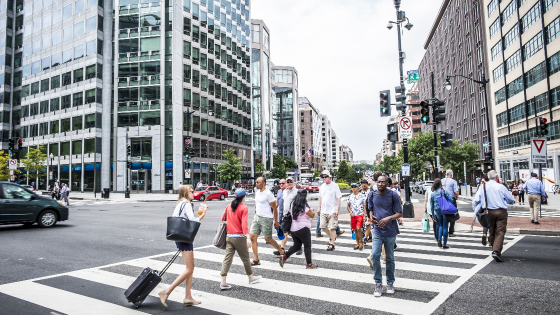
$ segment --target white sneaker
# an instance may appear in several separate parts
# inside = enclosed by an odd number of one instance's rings
[[[255,277],[251,280],[249,280],[249,284],[254,284],[258,282],[262,279],[262,276],[258,275],[260,276],[253,276]]]
[[[382,294],[382,284],[376,284],[376,285],[374,293],[374,297],[380,297]]]
[[[386,293],[389,294],[394,294],[395,292],[395,290],[393,284],[387,284],[386,289]]]
[[[373,269],[372,255],[369,255],[367,258],[367,260],[369,264],[371,269]]]

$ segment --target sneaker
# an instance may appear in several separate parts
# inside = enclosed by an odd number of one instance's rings
[[[394,251],[397,251],[398,250],[398,246],[396,242],[394,245]]]
[[[395,290],[393,284],[387,284],[386,289],[386,293],[389,294],[394,294],[395,292]]]
[[[283,268],[285,262],[287,258],[286,259],[286,255],[281,255],[279,259],[279,263],[282,268]]]
[[[534,224],[541,224],[537,221],[535,221]]]
[[[363,250],[364,247],[363,244],[360,244],[359,249],[360,251]]]
[[[337,233],[337,236],[339,236],[345,233],[345,230],[339,230],[341,231]]]
[[[276,250],[277,251],[273,251],[273,254],[277,256],[281,255],[280,254],[280,252]],[[285,253],[285,249],[283,248],[282,249]]]
[[[317,269],[318,265],[311,263],[312,264],[307,264],[306,267],[306,269]]]
[[[303,249],[300,248],[296,253],[296,255],[301,255],[303,253]]]
[[[533,220],[531,220],[531,223],[535,223],[535,221]]]
[[[262,281],[262,276],[256,276],[253,278],[255,279],[249,280],[249,284],[253,284],[258,283],[261,279]]]
[[[382,284],[378,283],[380,284],[376,284],[375,290],[374,292],[374,296],[376,297],[380,297],[382,294]]]
[[[367,258],[367,260],[369,264],[371,269],[373,269],[372,255],[369,255]]]
[[[487,242],[487,237],[486,235],[482,235],[482,245],[485,246],[486,246]]]
[[[354,250],[358,250],[360,246],[361,245],[357,244],[354,246]]]
[[[450,248],[446,245],[442,245],[444,246],[441,248],[445,249],[449,249]]]
[[[501,258],[501,255],[494,251],[493,253],[492,251],[492,256],[496,262],[504,262],[504,260],[505,259]]]
[[[442,242],[438,240],[437,244],[439,245],[437,246],[441,248],[442,246]]]
[[[229,290],[233,287],[231,285],[225,284],[227,285],[221,284],[220,285],[220,290]]]
[[[452,233],[451,233],[447,236],[451,237],[455,237],[456,235]]]

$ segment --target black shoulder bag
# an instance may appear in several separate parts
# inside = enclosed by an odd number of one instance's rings
[[[181,208],[178,218],[172,216],[167,218],[167,231],[166,236],[167,240],[170,240],[189,244],[193,243],[201,223],[197,221],[191,221],[186,218],[180,217],[186,204],[186,202]]]
[[[483,191],[485,199],[485,203],[486,207],[482,209],[478,213],[477,211],[476,216],[479,222],[483,227],[490,228],[491,226],[491,221],[488,214],[488,206],[486,190],[485,183],[483,185]]]
[[[281,225],[280,227],[283,232],[288,233],[291,231],[291,227],[293,219],[292,216],[291,211],[292,213],[293,200],[290,206],[290,211],[289,211],[283,215]]]

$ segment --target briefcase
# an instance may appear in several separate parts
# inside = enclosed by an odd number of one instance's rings
[[[127,300],[132,303],[138,308],[146,298],[161,281],[162,277],[168,269],[178,256],[180,253],[180,249],[162,270],[163,271],[159,272],[150,268],[145,268],[142,272],[126,291],[125,290],[124,294]]]

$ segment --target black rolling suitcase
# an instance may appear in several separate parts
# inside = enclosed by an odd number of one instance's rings
[[[140,306],[145,299],[156,286],[161,282],[161,278],[165,273],[178,256],[180,254],[180,250],[178,250],[173,257],[161,271],[153,270],[149,268],[144,269],[140,275],[124,293],[125,296],[128,301],[138,307]]]

